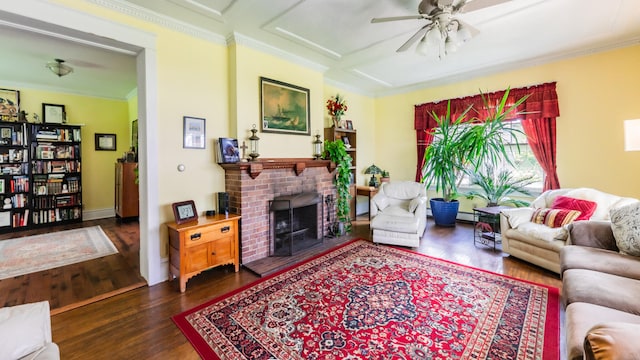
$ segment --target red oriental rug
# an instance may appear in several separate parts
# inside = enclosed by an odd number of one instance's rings
[[[377,245],[360,239],[173,317],[174,321],[204,359],[508,359],[559,359],[559,289],[523,281],[433,258],[403,249]]]

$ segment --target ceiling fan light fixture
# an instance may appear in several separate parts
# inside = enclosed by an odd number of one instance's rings
[[[462,23],[458,23],[458,28],[457,35],[458,37],[461,42],[466,42],[472,38],[472,35],[470,31],[466,25],[465,27]]]
[[[59,77],[61,77],[69,74],[73,72],[73,68],[63,63],[65,62],[65,61],[61,59],[55,59],[55,61],[49,62],[46,64],[46,68],[47,68]]]

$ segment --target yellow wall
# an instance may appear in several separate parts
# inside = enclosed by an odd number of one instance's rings
[[[261,158],[311,158],[313,154],[312,137],[317,131],[323,132],[323,78],[322,73],[236,43],[229,48],[235,60],[231,77],[232,87],[236,91],[229,96],[236,96],[235,107],[231,112],[236,114],[236,118],[231,120],[237,128],[236,133],[232,132],[231,136],[237,138],[239,142],[249,144],[248,138],[251,134],[250,130],[254,124],[260,129],[261,110],[260,95],[260,76],[308,89],[310,93],[310,135],[297,135],[259,132],[259,152]]]
[[[513,87],[522,87],[556,81],[561,115],[557,120],[557,156],[559,180],[563,187],[592,187],[619,195],[640,198],[640,187],[636,184],[640,174],[640,152],[623,152],[623,123],[625,119],[640,118],[640,107],[637,99],[640,99],[640,68],[636,65],[640,57],[640,45],[626,48],[600,53],[475,79],[444,86],[435,87],[398,95],[376,99],[375,143],[395,145],[376,148],[376,161],[390,168],[394,179],[414,179],[416,162],[414,120],[414,105],[427,102],[476,94],[481,90],[487,92]]]
[[[60,104],[65,106],[68,125],[81,125],[82,145],[82,175],[83,207],[85,211],[113,209],[114,203],[114,163],[128,150],[130,142],[128,104],[123,100],[115,100],[64,93],[20,88],[21,102],[21,109],[29,113],[28,119],[31,123],[35,112],[42,122],[42,103]],[[116,134],[117,151],[95,151],[94,133],[103,133]]]

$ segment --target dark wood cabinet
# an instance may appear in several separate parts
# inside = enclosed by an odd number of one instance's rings
[[[139,188],[135,181],[136,177],[135,170],[138,163],[132,162],[119,162],[115,164],[115,212],[117,217],[124,218],[139,217]]]

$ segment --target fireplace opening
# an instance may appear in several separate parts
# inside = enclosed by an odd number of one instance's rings
[[[324,235],[323,232],[324,224],[322,195],[314,192],[302,193],[277,197],[269,201],[270,227],[270,247],[269,256],[290,256],[297,252],[314,246],[323,242]]]

